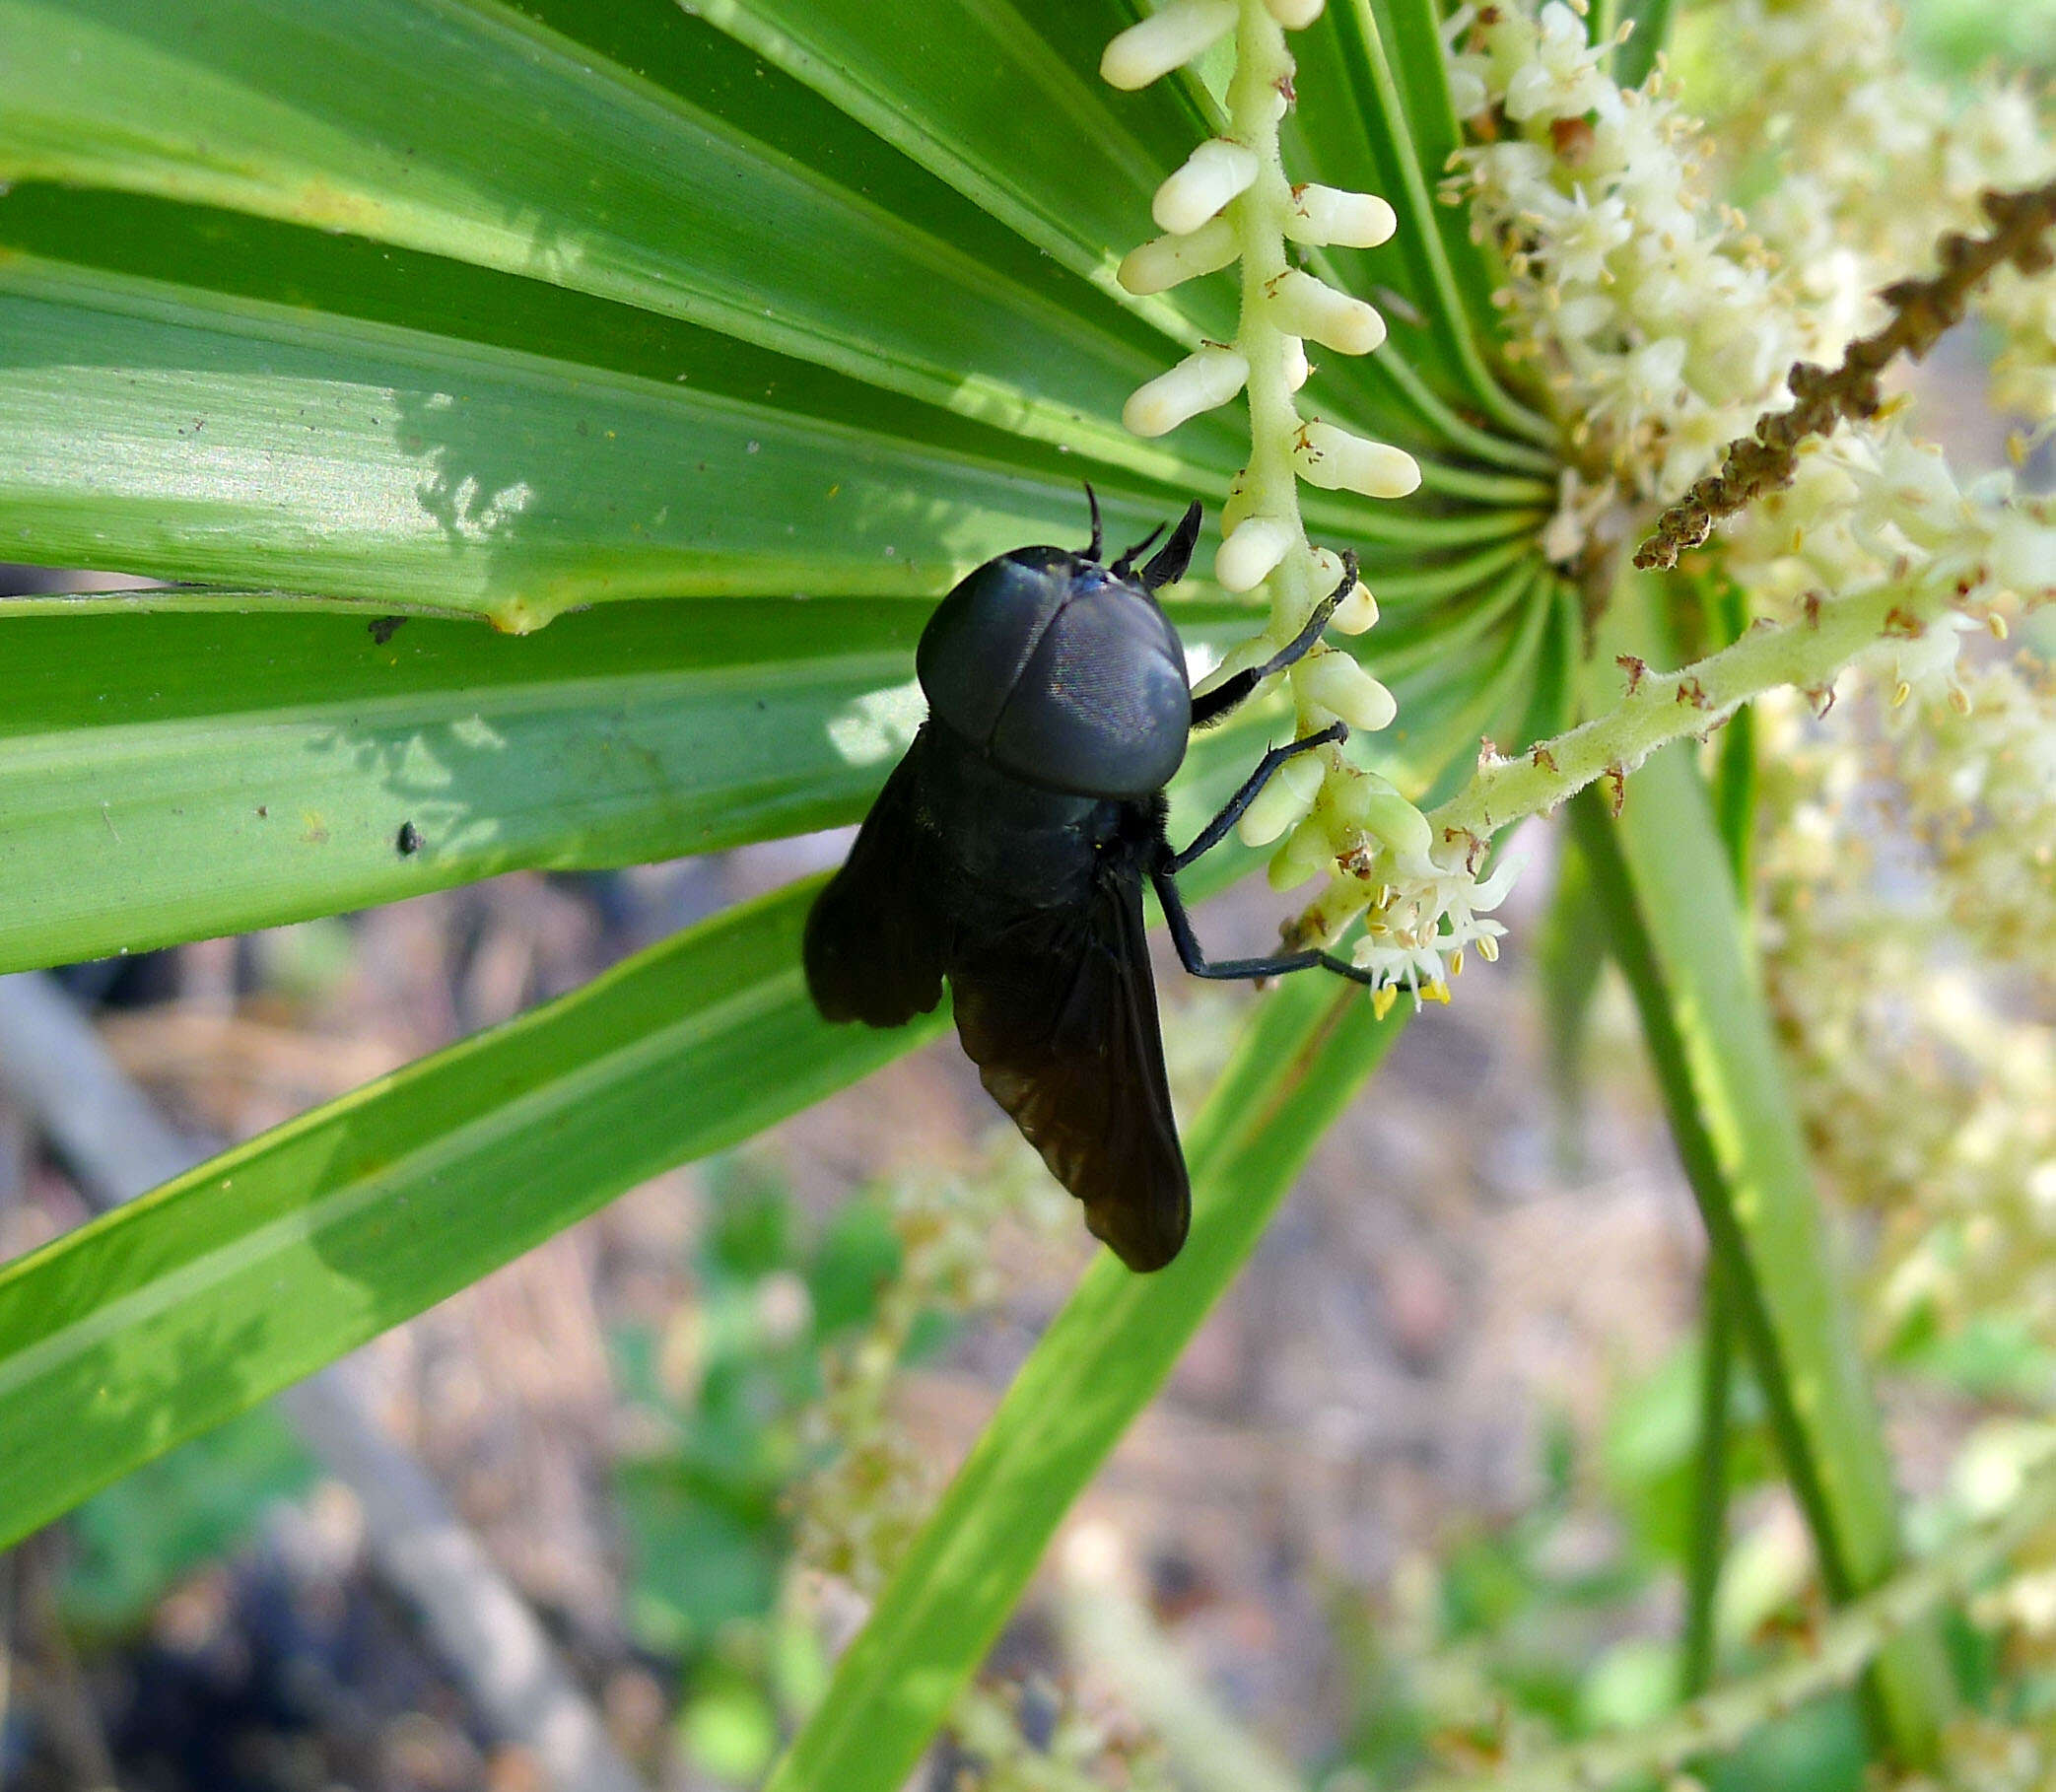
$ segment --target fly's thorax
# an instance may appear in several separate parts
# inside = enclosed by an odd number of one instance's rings
[[[924,811],[938,841],[941,859],[962,889],[977,892],[980,901],[1007,910],[1042,909],[1080,899],[1090,887],[1103,848],[1124,836],[1132,802],[1053,790],[1018,779],[938,720],[931,720],[918,740]]]
[[[1014,778],[1049,790],[1099,797],[1145,798],[1163,788],[1182,762],[1191,725],[1191,699],[1181,643],[1150,593],[1066,549],[1021,549],[979,568],[956,587],[931,618],[919,646],[918,671],[933,717]]]

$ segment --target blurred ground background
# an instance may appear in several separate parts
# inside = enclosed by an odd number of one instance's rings
[[[1602,1004],[1595,1100],[1573,1136],[1556,1104],[1531,984],[1517,950],[1422,1018],[1322,1149],[1256,1258],[1071,1520],[1116,1538],[1135,1583],[1217,1697],[1292,1759],[1339,1760],[1366,1709],[1361,1651],[1397,1580],[1538,1506],[1550,1476],[1576,1478],[1619,1393],[1663,1362],[1696,1312],[1697,1226],[1646,1089],[1625,1004]],[[423,1458],[568,1652],[628,1753],[682,1786],[747,1778],[780,1699],[774,1590],[787,1543],[777,1484],[799,1457],[793,1429],[814,1384],[776,1309],[840,1238],[862,1259],[851,1204],[882,1216],[877,1187],[1000,1160],[1014,1186],[1038,1175],[950,1037],[809,1112],[728,1160],[664,1176],[364,1351],[379,1416]],[[82,1785],[98,1758],[124,1787],[518,1787],[529,1765],[492,1748],[407,1617],[365,1571],[352,1496],[316,1476],[278,1421],[262,1415],[181,1452],[13,1554],[4,1636],[16,1666],[0,1759],[10,1789]],[[838,836],[591,879],[517,875],[362,915],[67,973],[124,1067],[191,1136],[234,1140],[582,982],[631,949],[837,856]],[[892,1403],[920,1457],[940,1472],[961,1455],[1090,1252],[1072,1205],[1050,1186],[1034,1220],[1000,1228],[998,1305],[942,1329]],[[86,1217],[84,1205],[19,1115],[0,1115],[0,1257],[31,1249]],[[1249,997],[1193,986],[1168,960],[1158,972],[1181,1099],[1218,1068]],[[679,1432],[737,1424],[757,1431],[717,1498],[648,1473]],[[707,1326],[729,1321],[750,1311],[740,1414],[710,1411]],[[1281,902],[1255,880],[1203,911],[1210,937],[1263,939]],[[1015,1629],[1016,1666],[1061,1678],[1076,1670],[1032,1613]],[[1619,1540],[1572,1530],[1550,1547],[1603,1562]],[[1549,841],[1534,839],[1529,917],[1547,888]],[[1676,1601],[1653,1586],[1649,1623]]]

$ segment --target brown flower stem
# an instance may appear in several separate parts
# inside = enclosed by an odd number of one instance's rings
[[[1881,408],[1880,374],[1900,353],[1918,362],[1944,332],[1962,317],[1971,293],[1999,266],[2010,262],[2027,276],[2045,271],[2056,258],[2044,237],[2056,223],[2056,179],[2032,189],[1983,193],[1980,204],[1995,228],[1983,239],[1951,232],[1939,241],[1941,271],[1931,278],[1901,280],[1881,291],[1891,314],[1880,330],[1850,343],[1838,368],[1830,370],[1806,362],[1795,363],[1786,381],[1797,402],[1791,409],[1759,416],[1751,436],[1728,444],[1718,471],[1700,480],[1660,517],[1656,531],[1637,551],[1633,564],[1642,570],[1675,568],[1680,554],[1705,542],[1716,519],[1738,513],[1756,498],[1793,482],[1798,446],[1809,437],[1826,435],[1843,418],[1870,418]]]

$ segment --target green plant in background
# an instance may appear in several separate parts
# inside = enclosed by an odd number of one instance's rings
[[[79,1507],[70,1532],[71,1557],[60,1589],[65,1617],[90,1630],[120,1632],[137,1630],[176,1581],[237,1546],[267,1505],[304,1494],[316,1479],[314,1466],[276,1414],[261,1409],[203,1435],[106,1488]]]
[[[862,1196],[844,1206],[818,1239],[807,1239],[786,1190],[743,1160],[713,1165],[710,1222],[695,1254],[696,1300],[676,1313],[664,1333],[631,1329],[616,1340],[631,1429],[641,1435],[616,1472],[632,1568],[628,1618],[641,1645],[680,1665],[685,1691],[680,1726],[687,1750],[705,1769],[742,1780],[762,1772],[777,1745],[780,1710],[803,1709],[818,1697],[822,1669],[818,1640],[802,1622],[779,1608],[781,1579],[790,1546],[787,1488],[810,1470],[804,1413],[822,1394],[822,1355],[870,1321],[883,1288],[897,1276],[900,1253],[882,1206]]]
[[[1179,1264],[1147,1280],[1096,1261],[893,1573],[772,1779],[780,1788],[897,1786],[998,1632],[1067,1503],[1155,1390],[1314,1145],[1414,1008],[1498,937],[1502,830],[1571,799],[1589,914],[1627,975],[1712,1246],[1701,1413],[1725,1415],[1740,1356],[1835,1605],[1819,1688],[1863,1678],[1864,1749],[1904,1765],[1933,1759],[1957,1691],[1930,1620],[2044,1515],[2041,1454],[2016,1449],[2007,1497],[1911,1567],[1853,1296],[1814,1189],[1819,1080],[1779,1068],[1814,1013],[1774,937],[1766,1003],[1738,884],[1755,809],[1752,737],[1728,733],[1711,793],[1689,746],[1767,693],[1876,682],[1921,740],[1973,692],[1962,642],[2056,588],[2056,521],[1999,477],[1964,483],[1879,402],[1875,374],[1973,304],[2000,336],[2006,396],[2044,403],[2056,351],[2047,267],[2050,139],[2019,93],[1938,99],[1843,0],[1709,6],[1727,135],[1703,138],[1655,65],[1671,8],[1178,0],[1140,21],[1122,0],[925,0],[892,16],[851,4],[444,0],[0,0],[0,534],[12,556],[176,581],[149,593],[7,602],[0,720],[0,963],[11,970],[300,920],[523,866],[616,866],[857,817],[918,720],[909,658],[929,599],[994,552],[1079,534],[1081,477],[1134,536],[1199,493],[1225,539],[1173,605],[1189,643],[1231,664],[1268,595],[1269,639],[1287,638],[1344,548],[1366,575],[1348,637],[1292,673],[1289,697],[1197,743],[1173,800],[1199,815],[1283,731],[1340,715],[1368,731],[1277,789],[1244,831],[1281,888],[1321,880],[1291,933],[1339,942],[1384,985],[1373,997],[1302,977],[1268,998],[1189,1134],[1196,1223]],[[932,1034],[827,1029],[807,1008],[795,955],[810,884],[717,918],[561,999],[256,1139],[0,1274],[0,1531],[10,1539],[492,1268],[654,1170],[737,1141]],[[764,1609],[784,1423],[733,1425],[727,1395],[756,1386],[783,1412],[798,1355],[710,1360],[676,1459],[645,1476],[644,1531],[733,1586],[675,1610]],[[1507,1770],[1632,1776],[1731,1745],[1797,1695],[1778,1666],[1677,1715],[1662,1696],[1612,1754]],[[1725,1538],[1726,1423],[1702,1424],[1688,1515],[1685,1694],[1704,1690]],[[1986,828],[1953,860],[1960,905],[2018,886],[2017,930],[2046,942],[2031,832]],[[1708,516],[1748,489],[1741,522],[1671,576],[1633,576],[1626,558],[1689,487]],[[2009,673],[2010,743],[1967,744],[2011,765],[2051,738],[2047,683]],[[715,1260],[745,1306],[772,1272],[720,1231]],[[2031,779],[1985,789],[2036,818]],[[722,1719],[734,1764],[766,1734]]]

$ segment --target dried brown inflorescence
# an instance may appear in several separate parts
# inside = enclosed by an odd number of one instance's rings
[[[1842,418],[1870,418],[1882,407],[1879,375],[1901,352],[1918,361],[1944,332],[1962,317],[1971,291],[2007,261],[2028,276],[2045,271],[2056,258],[2044,237],[2056,223],[2056,179],[2031,189],[1984,193],[1980,203],[1995,228],[1983,239],[1951,232],[1940,241],[1941,271],[1931,278],[1897,281],[1880,294],[1892,312],[1882,329],[1851,342],[1839,367],[1830,370],[1806,362],[1795,363],[1786,381],[1797,402],[1791,409],[1759,417],[1750,436],[1729,444],[1718,471],[1700,480],[1659,518],[1657,530],[1637,551],[1633,564],[1642,569],[1675,567],[1681,553],[1705,542],[1717,518],[1735,514],[1761,495],[1793,482],[1798,446],[1809,437],[1827,434]]]

